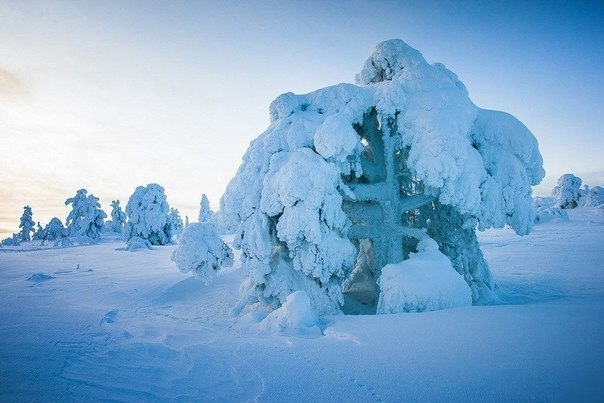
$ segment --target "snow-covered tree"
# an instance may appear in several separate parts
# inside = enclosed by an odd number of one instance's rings
[[[14,234],[10,237],[5,238],[2,242],[1,241],[2,246],[19,246],[20,244],[20,233],[12,233]]]
[[[207,284],[212,280],[215,272],[224,266],[227,267],[233,265],[233,254],[231,248],[223,242],[213,224],[204,222],[202,223],[193,223],[186,227],[178,239],[178,246],[174,251],[171,258],[177,265],[180,271],[184,273],[191,272],[197,277],[201,279]]]
[[[217,222],[226,228],[238,227],[235,246],[241,249],[242,265],[249,279],[248,303],[260,302],[276,308],[294,291],[306,291],[319,314],[339,312],[344,301],[342,287],[357,261],[371,261],[375,281],[385,265],[406,260],[421,240],[432,237],[470,288],[474,305],[496,301],[495,287],[474,230],[509,225],[519,234],[527,234],[533,226],[532,187],[540,182],[544,173],[536,139],[524,125],[509,114],[481,109],[472,104],[465,87],[453,73],[440,64],[428,64],[420,53],[398,39],[380,43],[357,77],[357,85],[341,84],[304,95],[283,94],[270,105],[270,127],[252,143],[243,158],[243,162],[222,198]],[[362,256],[370,248],[372,260]]]
[[[203,223],[203,222],[207,222],[212,216],[214,212],[212,210],[210,206],[209,200],[205,194],[202,194],[202,198],[200,204],[200,209],[198,222]]]
[[[126,222],[127,217],[123,210],[121,209],[119,200],[113,200],[111,203],[112,210],[111,213],[111,225],[110,229],[114,232],[121,233]]]
[[[134,237],[139,237],[147,240],[153,245],[164,245],[170,243],[172,240],[173,229],[172,224],[168,217],[170,213],[170,209],[163,187],[157,184],[149,184],[146,186],[138,186],[135,191],[131,196],[125,210],[129,221],[125,224],[123,232],[123,240],[128,241]]]
[[[54,241],[61,238],[66,235],[66,230],[63,225],[63,224],[59,218],[53,217],[50,221],[44,228],[41,235],[41,239],[44,241]]]
[[[35,223],[33,220],[33,215],[32,210],[30,206],[24,206],[24,211],[20,219],[19,227],[21,230],[19,233],[19,241],[31,241],[31,233],[35,231]]]
[[[184,224],[179,212],[178,209],[170,208],[170,212],[168,215],[167,221],[169,225],[169,235],[171,239],[178,236],[182,231],[184,227]]]
[[[76,237],[81,242],[88,242],[97,240],[101,235],[102,230],[104,226],[104,220],[107,216],[105,212],[101,209],[99,199],[91,194],[87,195],[87,189],[79,189],[73,198],[70,198],[65,201],[65,205],[71,205],[72,209],[66,220],[66,228],[68,236]]]
[[[34,240],[42,240],[43,227],[41,225],[39,221],[38,221],[36,225],[36,229],[34,234],[32,238]]]
[[[591,188],[586,188],[583,196],[581,201],[583,206],[588,207],[599,207],[604,205],[604,187],[600,186],[595,186]]]
[[[578,177],[572,174],[564,174],[558,179],[557,184],[553,189],[552,194],[555,201],[555,206],[564,209],[572,209],[578,206],[580,198],[584,193],[581,188],[582,180]]]

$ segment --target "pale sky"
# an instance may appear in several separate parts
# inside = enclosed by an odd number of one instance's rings
[[[170,205],[195,222],[202,193],[206,193],[215,209],[229,180],[233,177],[249,143],[267,128],[269,103],[282,92],[305,93],[342,82],[352,82],[377,43],[397,37],[420,51],[429,62],[441,62],[458,75],[478,107],[507,111],[522,121],[538,139],[547,175],[536,194],[548,194],[560,174],[572,172],[591,185],[604,185],[604,3],[600,1],[258,1],[82,1],[34,1],[0,0],[0,237],[16,232],[24,205],[32,206],[35,221],[45,224],[55,215],[64,221],[68,211],[63,202],[82,187],[99,198],[104,210],[109,214],[111,200],[120,199],[124,208],[136,186],[155,182],[165,187]]]

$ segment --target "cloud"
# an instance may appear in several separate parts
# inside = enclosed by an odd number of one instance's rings
[[[0,100],[1,98],[12,100],[28,96],[29,92],[28,88],[24,81],[20,78],[16,74],[9,71],[0,67]]]

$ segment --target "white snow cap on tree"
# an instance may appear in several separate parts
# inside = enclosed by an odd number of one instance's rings
[[[229,246],[224,243],[220,237],[215,227],[209,223],[193,223],[185,227],[178,240],[178,246],[174,251],[171,258],[177,265],[179,269],[182,273],[193,272],[195,276],[201,279],[207,284],[211,282],[215,273],[223,266],[227,267],[233,265],[233,253]]]
[[[357,195],[349,184],[375,181],[381,177],[375,161],[391,164],[400,159],[401,169],[422,191],[417,200],[431,203],[427,208],[440,215],[441,225],[425,219],[425,227],[470,286],[475,304],[493,301],[494,287],[473,230],[509,225],[519,234],[527,234],[533,226],[532,185],[538,184],[545,175],[536,139],[524,125],[508,113],[480,109],[473,104],[463,83],[441,64],[428,64],[420,53],[399,39],[380,43],[356,79],[358,85],[340,84],[303,95],[288,93],[279,96],[270,106],[271,123],[267,130],[251,143],[236,174],[222,196],[219,221],[227,228],[239,227],[238,247],[242,250],[243,266],[252,284],[248,298],[277,308],[293,291],[305,291],[319,314],[339,312],[343,299],[341,287],[355,263],[356,250],[349,238],[350,219],[342,208],[344,199],[354,201]],[[381,156],[379,147],[367,147],[361,135],[366,123],[394,147],[391,155]],[[367,209],[388,190],[376,184],[365,196]],[[456,233],[457,228],[444,229],[448,222],[460,223],[463,236]]]
[[[123,240],[128,241],[134,237],[138,237],[148,240],[153,245],[164,245],[172,242],[173,228],[172,223],[169,219],[170,209],[163,187],[157,184],[149,184],[146,186],[138,186],[135,191],[130,197],[125,211],[128,217],[128,221],[124,227],[123,234]]]
[[[580,199],[584,192],[581,189],[582,180],[578,177],[572,174],[564,174],[558,179],[557,184],[552,191],[552,195],[555,201],[555,206],[564,209],[571,209],[577,207]]]

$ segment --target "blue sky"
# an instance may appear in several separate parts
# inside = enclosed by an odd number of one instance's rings
[[[237,168],[248,144],[268,127],[268,105],[282,92],[304,93],[342,82],[351,82],[378,42],[399,37],[420,51],[429,62],[442,62],[466,84],[473,102],[482,108],[503,110],[519,118],[538,138],[548,177],[535,192],[547,194],[560,174],[573,171],[591,185],[604,185],[604,143],[602,135],[604,102],[604,6],[603,2],[541,1],[321,1],[124,1],[0,1],[0,235],[15,231],[24,205],[32,205],[35,219],[45,224],[54,215],[63,220],[68,212],[63,202],[83,186],[98,197],[107,213],[111,199],[121,199],[124,206],[136,186],[153,182],[165,186],[169,203],[195,220],[202,192],[207,194],[214,207]]]

